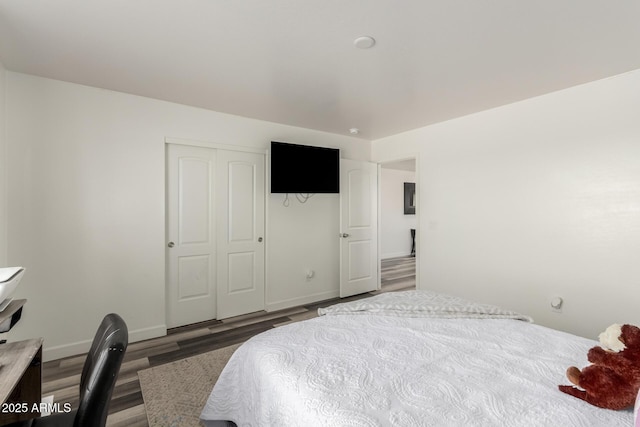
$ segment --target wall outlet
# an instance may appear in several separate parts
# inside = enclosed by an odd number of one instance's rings
[[[557,313],[561,313],[562,311],[562,307],[564,302],[562,298],[558,296],[555,296],[550,299],[550,306],[552,311]]]
[[[306,271],[306,279],[307,281],[311,281],[314,277],[315,275],[315,271],[310,269]]]

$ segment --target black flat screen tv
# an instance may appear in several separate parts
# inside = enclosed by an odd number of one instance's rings
[[[339,193],[339,150],[335,149],[278,142],[272,141],[270,154],[271,160],[270,177],[271,193]]]

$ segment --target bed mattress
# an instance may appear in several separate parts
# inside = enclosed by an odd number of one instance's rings
[[[595,341],[529,323],[527,316],[440,295],[415,291],[408,293],[398,293],[377,304],[373,298],[334,307],[325,311],[321,317],[276,328],[252,338],[237,350],[220,376],[201,415],[202,421],[230,420],[241,426],[611,426],[630,426],[633,422],[632,411],[614,411],[597,408],[558,391],[558,384],[569,384],[564,375],[568,366],[587,366],[586,353]]]

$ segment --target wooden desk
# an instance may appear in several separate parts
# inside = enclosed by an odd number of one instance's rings
[[[41,399],[41,383],[42,348],[43,338],[38,338],[4,344],[0,344],[0,425],[33,418],[41,416],[39,410],[32,412],[34,402],[39,406]]]

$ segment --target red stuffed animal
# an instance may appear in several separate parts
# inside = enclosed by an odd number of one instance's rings
[[[602,347],[592,347],[588,353],[588,361],[593,364],[586,367],[581,371],[576,367],[568,367],[567,374],[569,381],[582,389],[566,385],[559,386],[560,391],[581,399],[595,406],[615,410],[628,408],[634,405],[640,386],[640,328],[632,325],[624,325],[614,324],[599,336]]]

